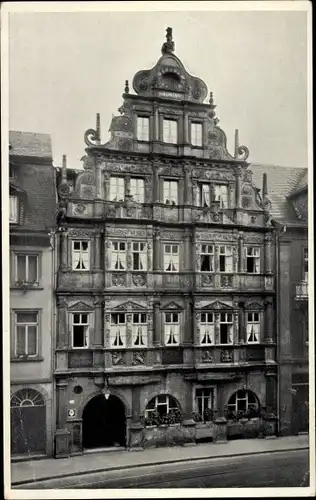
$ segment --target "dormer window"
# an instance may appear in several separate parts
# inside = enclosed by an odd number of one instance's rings
[[[149,118],[147,117],[138,116],[137,119],[137,139],[140,141],[149,141]]]
[[[17,196],[11,195],[10,196],[10,209],[9,222],[12,223],[17,223],[18,221],[18,200]]]
[[[191,142],[193,146],[201,147],[202,145],[202,124],[200,123],[191,123]]]
[[[164,119],[163,122],[163,140],[165,143],[176,144],[178,143],[178,125],[177,121],[168,119]]]

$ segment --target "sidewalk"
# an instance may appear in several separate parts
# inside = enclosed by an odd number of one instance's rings
[[[192,460],[237,456],[250,454],[265,453],[301,449],[307,449],[309,445],[309,435],[303,435],[269,439],[256,439],[229,441],[225,444],[204,443],[188,447],[155,448],[142,451],[115,451],[91,453],[62,459],[48,459],[11,463],[11,482],[12,486],[40,480],[77,475],[88,473],[119,469],[138,467],[144,465],[152,465],[170,462],[178,462]]]

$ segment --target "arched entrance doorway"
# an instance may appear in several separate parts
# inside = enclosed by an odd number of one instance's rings
[[[83,424],[83,448],[91,448],[117,446],[126,446],[126,428],[125,409],[123,403],[117,396],[110,395],[108,399],[102,394],[94,397],[88,402],[84,409],[82,418]]]

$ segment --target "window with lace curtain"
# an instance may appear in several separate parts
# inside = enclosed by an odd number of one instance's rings
[[[199,205],[205,208],[211,206],[211,188],[210,184],[202,184],[200,188],[200,200]]]
[[[120,271],[126,270],[126,242],[118,241],[116,241],[111,243],[111,269],[113,270]]]
[[[201,315],[200,326],[200,344],[203,345],[210,345],[214,344],[214,314],[212,313],[202,313]]]
[[[164,202],[166,204],[172,204],[177,205],[178,203],[178,183],[177,181],[173,181],[165,180],[163,184],[163,188]]]
[[[191,142],[193,146],[196,146],[201,147],[202,145],[202,124],[200,123],[196,123],[192,122],[191,125]]]
[[[220,209],[221,208],[227,208],[228,206],[228,189],[227,185],[214,185],[214,197],[215,201],[219,202]]]
[[[113,313],[111,314],[110,337],[110,343],[111,347],[122,348],[126,346],[126,313]]]
[[[15,357],[25,356],[30,358],[38,356],[38,347],[39,325],[39,311],[20,311],[14,313],[15,325],[15,331],[14,354]]]
[[[72,269],[76,271],[86,271],[90,269],[90,241],[72,240]]]
[[[110,181],[110,201],[114,201],[118,202],[120,201],[124,201],[125,197],[125,181],[124,177],[111,176]]]
[[[163,140],[165,143],[176,144],[177,144],[178,140],[178,123],[176,120],[164,119],[163,122]]]
[[[137,119],[137,139],[140,141],[149,141],[149,119],[148,117],[138,116]]]
[[[246,318],[247,341],[247,343],[259,343],[260,341],[260,313],[258,312],[248,312]]]
[[[144,203],[144,179],[140,178],[131,178],[130,183],[130,193],[132,196],[134,201],[138,203]]]
[[[164,268],[165,272],[179,272],[179,245],[165,244],[164,247]]]
[[[164,329],[165,345],[169,346],[172,345],[179,345],[180,341],[180,317],[179,313],[175,312],[165,312],[164,315]]]
[[[133,313],[132,318],[132,344],[133,346],[142,347],[147,347],[147,315],[144,313]]]
[[[147,269],[147,244],[144,242],[133,242],[132,245],[133,270],[146,271]]]
[[[39,281],[39,255],[19,254],[15,254],[16,264],[16,274],[15,272],[16,282],[21,283],[31,283],[34,285],[38,285]]]

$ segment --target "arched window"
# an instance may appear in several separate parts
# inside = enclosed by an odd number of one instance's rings
[[[145,425],[147,426],[169,424],[178,423],[182,421],[182,416],[179,403],[175,398],[166,394],[158,395],[151,399],[147,405],[145,412]]]
[[[257,396],[252,392],[248,390],[239,390],[231,396],[228,402],[227,407],[227,419],[247,417],[249,418],[259,416],[259,402]]]
[[[25,406],[45,406],[45,403],[42,395],[37,391],[33,389],[22,389],[13,394],[11,398],[11,406],[12,408],[16,407]]]

